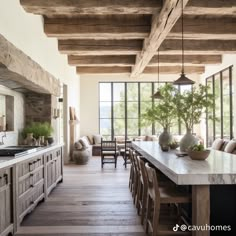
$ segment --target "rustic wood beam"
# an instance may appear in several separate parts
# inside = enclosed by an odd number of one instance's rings
[[[211,39],[219,39],[223,40],[236,39],[236,18],[230,17],[216,17],[212,18],[200,17],[187,17],[186,15],[184,22],[184,39],[195,39],[193,40],[200,39],[206,40]],[[178,20],[174,27],[172,29],[167,38],[176,39],[181,39],[182,26],[181,25],[181,20]]]
[[[109,55],[103,56],[105,55],[97,56],[85,56],[73,55],[69,55],[68,57],[68,61],[69,65],[76,66],[91,66],[100,67],[105,66],[103,67],[114,66],[123,66],[121,67],[129,66],[133,66],[135,63],[135,55]],[[216,64],[220,64],[222,61],[222,56],[220,55],[186,55],[185,58],[185,65],[199,65]],[[161,55],[159,56],[160,62],[160,66],[175,65],[180,65],[182,61],[181,62],[182,58],[181,55]],[[156,54],[152,59],[149,64],[151,66],[157,66],[158,62],[158,58]]]
[[[135,55],[117,55],[97,56],[83,56],[69,55],[68,57],[68,61],[69,65],[76,66],[120,66],[133,66],[135,62]]]
[[[46,0],[48,1],[42,0],[20,0],[21,4],[27,12],[36,14],[53,16],[51,15],[69,15],[69,16],[81,14],[94,14],[99,15],[108,14],[152,14],[157,11],[161,8],[161,0],[122,0],[124,1],[116,0],[72,0]]]
[[[184,60],[185,58],[185,65],[203,65],[214,64],[218,64],[222,63],[222,56],[220,55],[185,55]],[[159,55],[160,63],[160,65],[171,65],[176,64],[180,65],[182,62],[182,55]],[[156,54],[151,60],[149,64],[150,65],[157,65],[158,63],[158,57]]]
[[[93,39],[132,39],[143,38],[148,37],[150,31],[151,25],[151,15],[106,15],[104,16],[100,15],[86,16],[82,15],[75,18],[44,18],[44,30],[47,36],[51,37],[64,38]]]
[[[131,67],[122,67],[116,66],[112,67],[108,66],[109,67],[89,66],[80,66],[76,68],[77,73],[80,74],[115,74],[117,73],[121,74],[126,73],[131,73]],[[180,66],[160,66],[160,73],[163,74],[180,74],[181,72],[182,67]],[[205,68],[202,66],[185,66],[185,72],[188,74],[200,74],[205,72]],[[143,73],[148,74],[157,74],[157,67],[153,67],[149,66],[147,67],[146,67]]]
[[[105,74],[126,73],[130,73],[131,71],[131,67],[99,67],[92,67],[88,66],[86,67],[80,66],[82,67],[77,67],[76,70],[78,74]]]
[[[231,16],[235,16],[236,10],[236,4],[235,0],[191,0],[186,7],[184,13],[192,16],[196,15],[213,16],[213,15],[218,16],[227,16],[225,15]]]
[[[7,85],[8,84],[15,86],[15,85],[21,87],[37,92],[46,93],[52,94],[58,96],[60,95],[60,84],[59,80],[49,73],[42,68],[39,64],[32,60],[29,56],[25,55],[22,51],[17,48],[0,34],[0,65],[1,69],[0,76],[3,84]],[[13,82],[5,82],[10,79]]]
[[[182,69],[181,65],[177,66],[160,66],[159,69],[161,74],[180,74]],[[205,67],[203,66],[185,66],[184,69],[186,74],[200,74],[205,72]],[[153,67],[149,66],[145,68],[143,72],[145,74],[157,74],[158,72],[158,71],[157,67]]]
[[[70,40],[59,40],[58,46],[60,52],[65,54],[84,55],[132,55],[137,53],[141,50],[142,46],[142,41],[144,40],[80,40],[72,39]]]
[[[190,55],[190,54],[194,55],[203,54],[201,55],[217,54],[215,55],[224,54],[229,54],[236,53],[236,40],[185,40],[184,43],[184,53]],[[160,54],[181,54],[182,48],[182,44],[181,40],[174,40],[176,39],[171,40],[169,39],[164,41],[162,45],[160,47]]]
[[[131,77],[135,77],[139,76],[152,58],[158,49],[161,44],[164,40],[174,25],[181,15],[182,3],[182,1],[176,0],[170,0],[168,1],[164,1],[164,4],[160,13],[161,14],[157,13],[153,16],[152,25],[151,31],[149,37],[145,39],[142,51],[137,55],[136,59],[136,63],[134,67],[132,69]],[[183,0],[183,7],[187,4],[188,0]]]

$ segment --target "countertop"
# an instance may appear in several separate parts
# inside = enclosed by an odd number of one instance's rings
[[[56,148],[58,148],[64,146],[64,144],[60,143],[56,144],[50,145],[49,146],[41,147],[35,152],[29,153],[30,154],[20,155],[18,156],[14,158],[15,157],[0,157],[0,169],[1,169],[12,166],[13,165],[26,160],[32,158],[36,156],[55,149]]]
[[[168,152],[163,152],[160,148],[158,142],[141,141],[137,142],[132,142],[133,147],[149,161],[174,182],[179,185],[213,185],[232,184],[236,184],[236,155],[227,153],[221,151],[211,150],[209,156],[206,160],[202,161],[192,160],[189,156],[179,157],[176,156],[176,151],[172,150]]]

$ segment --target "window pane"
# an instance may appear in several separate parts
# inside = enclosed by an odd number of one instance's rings
[[[127,83],[127,101],[138,101],[138,83]]]
[[[113,100],[116,101],[124,101],[125,99],[125,94],[124,83],[113,83]]]
[[[142,102],[140,103],[141,109],[141,115],[145,113],[147,109],[151,109],[152,107],[152,102]]]
[[[114,136],[125,136],[125,120],[123,119],[114,119]]]
[[[152,101],[152,97],[151,99],[152,93],[152,84],[150,83],[141,83],[140,86],[140,100],[143,101]]]
[[[103,135],[111,135],[111,119],[100,119],[100,134]]]
[[[150,126],[141,127],[141,135],[152,135],[152,125],[148,125]]]
[[[123,102],[114,102],[113,109],[114,118],[125,118],[125,103]]]
[[[127,105],[127,118],[138,118],[138,102],[128,102]]]
[[[100,94],[100,101],[111,101],[111,83],[100,83],[100,92],[99,90]]]
[[[111,118],[111,102],[100,102],[100,118]]]
[[[217,120],[215,122],[215,138],[221,138],[221,109],[221,105],[220,88],[221,90],[220,81],[220,74],[217,74],[215,77],[215,116]]]
[[[128,119],[127,122],[127,135],[130,136],[138,136],[138,119]]]
[[[208,135],[207,140],[207,145],[209,148],[212,144],[214,140],[214,135],[213,122],[212,117],[213,119],[213,109],[208,109],[207,112],[207,131]],[[207,85],[209,86],[208,93],[211,94],[213,93],[213,87],[212,80],[213,82],[212,78],[208,78],[207,81]]]

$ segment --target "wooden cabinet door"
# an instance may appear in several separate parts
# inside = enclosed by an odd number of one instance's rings
[[[10,169],[2,170],[0,172],[0,234],[7,230],[12,224],[13,220],[12,217],[12,192],[12,182],[11,169],[9,168]]]

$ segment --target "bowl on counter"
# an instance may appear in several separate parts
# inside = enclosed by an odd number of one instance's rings
[[[208,155],[209,157],[210,151],[211,150],[209,150],[205,149],[207,150],[198,151],[188,150],[188,152],[187,152],[189,157],[193,160],[203,160],[207,159]]]

